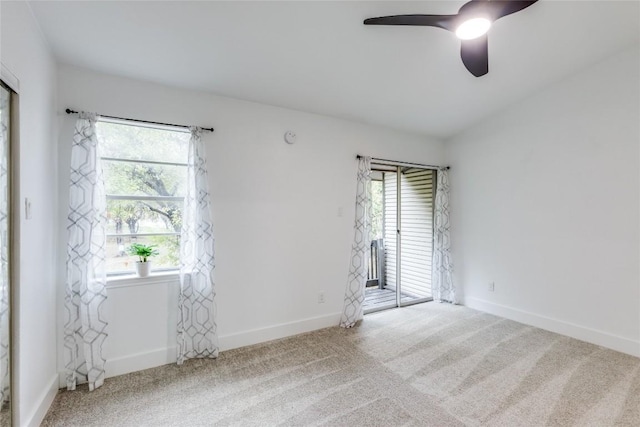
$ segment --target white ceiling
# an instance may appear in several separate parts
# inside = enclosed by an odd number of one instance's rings
[[[520,12],[497,21],[489,33],[489,75],[474,78],[462,65],[459,54],[459,42],[453,34],[439,28],[363,26],[364,18],[386,15],[417,13],[455,13],[464,1],[445,1],[242,2],[128,1],[30,1],[34,14],[59,61],[108,73],[147,80],[180,87],[208,91],[237,98],[386,126],[427,135],[447,138],[547,85],[640,41],[640,3],[636,1],[561,1],[543,0]]]

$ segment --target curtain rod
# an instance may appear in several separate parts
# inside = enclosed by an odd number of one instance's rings
[[[99,116],[112,119],[130,121],[144,123],[159,125],[169,126],[174,127],[189,128],[189,126],[174,124],[151,121],[135,119],[119,117],[106,115],[98,114]],[[64,111],[68,114],[76,114],[79,112],[68,108]],[[203,127],[200,129],[211,132],[215,132],[213,127],[207,128]]]
[[[398,166],[417,167],[429,169],[438,169],[443,168],[449,171],[450,167],[448,166],[444,167],[433,165],[429,165],[410,162],[400,162],[392,160],[377,158],[371,158],[371,162],[382,163],[393,166]],[[359,159],[365,156],[357,155],[356,158]]]

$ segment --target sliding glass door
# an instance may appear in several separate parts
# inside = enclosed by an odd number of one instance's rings
[[[436,175],[436,170],[412,167],[390,166],[372,164],[372,212],[372,244],[370,261],[369,278],[365,294],[364,313],[428,301],[432,299],[431,286],[431,264],[433,245],[433,215]]]
[[[11,176],[12,172],[11,164],[12,128],[14,117],[15,94],[0,79],[0,427],[11,426],[11,366],[10,319],[10,281],[11,271],[10,264],[14,262],[11,258],[11,238],[12,234],[11,225],[13,218],[10,214],[11,184]]]

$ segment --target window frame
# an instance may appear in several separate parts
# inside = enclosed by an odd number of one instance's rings
[[[162,280],[177,278],[181,265],[177,266],[154,268],[149,277],[141,278],[136,276],[135,271],[106,271],[107,281],[119,286],[129,286],[131,279],[144,284],[157,282],[157,277]],[[178,202],[182,204],[181,211],[184,212],[184,204],[185,196],[158,196],[136,195],[118,195],[106,193],[106,184],[105,187],[105,202],[107,203],[111,200],[144,201],[153,202]],[[147,123],[98,117],[97,122],[158,130],[172,132],[189,133],[189,129],[185,127],[171,127],[159,125],[151,125]],[[170,162],[153,160],[129,159],[100,155],[100,161],[104,170],[104,162],[112,162],[167,166],[180,167],[188,168],[188,162]],[[128,233],[110,233],[105,231],[105,240],[119,238],[163,236],[181,236],[181,232]]]

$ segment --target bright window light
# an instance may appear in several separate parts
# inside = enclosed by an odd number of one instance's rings
[[[491,26],[491,21],[485,18],[475,18],[464,21],[456,30],[456,35],[459,39],[466,40],[474,39],[486,34]]]
[[[100,121],[96,122],[96,131],[102,153],[102,164],[106,194],[106,269],[107,275],[130,274],[134,272],[136,257],[130,255],[128,248],[134,243],[154,245],[160,253],[152,260],[154,270],[177,270],[180,265],[180,239],[184,198],[186,193],[189,132],[174,129],[152,128],[142,123]]]

